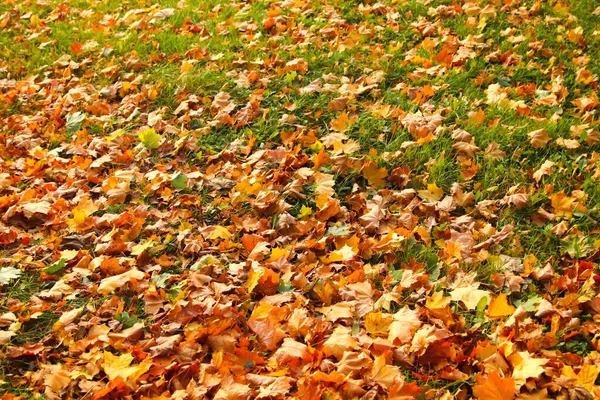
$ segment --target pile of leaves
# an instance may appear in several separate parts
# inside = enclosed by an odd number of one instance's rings
[[[591,1],[365,1],[163,1],[9,0],[0,5],[0,384],[4,399],[29,398],[265,399],[296,398],[599,399],[600,280],[598,86],[600,67],[600,11]]]

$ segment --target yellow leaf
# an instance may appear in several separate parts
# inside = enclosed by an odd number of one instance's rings
[[[330,263],[342,261],[347,261],[352,259],[356,255],[356,251],[351,247],[347,245],[343,245],[339,250],[332,251],[328,257],[322,257],[323,262]]]
[[[46,365],[43,371],[41,376],[45,377],[44,378],[44,384],[49,389],[57,394],[71,382],[70,376],[66,367],[62,364],[55,364],[53,365]]]
[[[323,352],[328,356],[333,356],[340,360],[343,358],[344,352],[358,349],[359,347],[358,342],[352,337],[350,328],[339,326],[333,330],[332,334],[323,344]]]
[[[449,306],[451,299],[444,296],[443,291],[437,291],[427,298],[425,306],[428,310],[429,314],[445,322],[449,327],[454,321],[453,314]]]
[[[144,146],[149,149],[155,149],[159,147],[162,136],[156,133],[156,131],[152,128],[148,128],[139,132],[138,137]]]
[[[513,378],[517,387],[521,387],[530,378],[538,378],[545,371],[543,367],[550,360],[545,358],[533,358],[530,353],[526,351],[516,352],[510,355],[508,359],[513,367]]]
[[[60,258],[65,260],[65,262],[71,261],[72,260],[76,258],[79,254],[79,250],[62,250],[60,253]]]
[[[443,196],[444,195],[443,190],[443,189],[438,187],[435,183],[431,183],[433,184],[428,184],[427,189],[428,190],[420,190],[419,189],[418,194],[422,199],[427,200],[432,202],[436,202],[440,200]]]
[[[492,300],[489,306],[488,311],[489,317],[493,318],[497,318],[512,315],[516,309],[515,307],[508,304],[507,299],[507,295],[508,294],[504,293],[499,295],[496,299]]]
[[[325,206],[329,203],[330,195],[327,193],[323,193],[318,195],[315,197],[315,203],[318,208],[321,209],[325,208]]]
[[[288,248],[280,249],[282,248],[272,248],[271,252],[271,256],[269,260],[267,261],[271,262],[276,261],[281,258],[283,257],[287,258],[290,254],[290,249]]]
[[[468,113],[469,123],[470,124],[474,126],[479,126],[483,124],[485,120],[486,116],[484,111],[480,109],[476,110],[478,111],[472,111]]]
[[[575,208],[575,204],[576,200],[574,197],[570,197],[565,194],[563,190],[559,192],[551,195],[550,194],[551,204],[554,209],[554,213],[556,216],[563,217],[569,219],[572,217],[572,213]]]
[[[313,211],[311,208],[304,205],[303,205],[300,210],[300,211],[297,216],[298,219],[302,219],[304,217],[311,215]]]
[[[251,267],[249,272],[248,275],[248,280],[246,281],[246,285],[249,293],[253,293],[252,292],[258,284],[259,281],[265,270],[261,267],[257,268]]]
[[[450,302],[450,298],[444,296],[443,291],[436,291],[431,296],[426,299],[426,307],[430,310],[434,310],[443,309],[448,306]]]
[[[225,227],[221,226],[215,226],[208,238],[211,239],[229,239],[231,236],[231,234]]]
[[[586,389],[591,392],[595,386],[595,382],[598,376],[599,372],[598,368],[594,365],[585,364],[581,368],[578,374],[575,374],[571,366],[564,366],[562,370],[562,374],[568,377],[575,378],[576,380],[576,385],[582,386]]]
[[[387,335],[388,333],[389,327],[392,322],[391,316],[387,314],[385,316],[380,312],[371,312],[366,315],[364,325],[367,332],[373,335]]]
[[[140,271],[136,269],[132,269],[121,274],[113,276],[103,279],[100,283],[98,287],[98,292],[104,295],[110,294],[118,288],[127,284],[131,279],[140,280],[145,276],[144,272]]]
[[[136,256],[141,254],[148,248],[154,244],[154,241],[150,240],[145,241],[147,242],[141,243],[136,245],[131,248],[131,255]]]
[[[187,72],[192,69],[193,64],[189,61],[188,60],[184,60],[182,63],[180,70],[181,75],[182,74]]]
[[[83,211],[78,209],[74,209],[72,213],[73,213],[73,217],[72,224],[73,226],[77,226],[82,224],[84,223],[86,218],[87,218],[87,214]]]
[[[147,358],[139,364],[130,366],[133,360],[133,356],[129,353],[122,354],[121,356],[116,356],[109,352],[104,351],[104,359],[101,365],[109,379],[110,380],[120,377],[126,380],[131,379],[136,380],[151,368],[151,361]]]
[[[484,290],[479,290],[472,286],[458,288],[450,292],[450,296],[453,301],[462,301],[469,310],[475,309],[480,301],[484,298],[489,298],[489,292]]]
[[[363,176],[367,179],[370,185],[377,187],[381,187],[385,185],[385,179],[388,175],[388,172],[386,168],[378,168],[377,161],[370,160],[365,162],[364,166],[361,172]]]
[[[55,322],[52,329],[56,332],[77,319],[83,310],[83,307],[79,307],[81,308],[76,308],[67,312],[64,312],[59,319],[59,320]]]

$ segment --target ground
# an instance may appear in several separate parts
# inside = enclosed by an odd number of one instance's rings
[[[598,80],[600,69],[600,8],[594,0],[504,1],[394,0],[356,2],[348,0],[159,0],[3,0],[0,8],[0,390],[6,398],[335,399],[374,398],[599,399],[600,283]]]

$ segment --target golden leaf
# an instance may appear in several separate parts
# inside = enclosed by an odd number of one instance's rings
[[[508,304],[507,299],[507,294],[502,292],[496,299],[492,300],[489,306],[488,311],[488,315],[492,318],[498,318],[508,316],[513,314],[516,309],[515,307]]]
[[[543,358],[536,358],[532,357],[532,354],[527,351],[512,353],[508,358],[509,361],[513,367],[513,377],[515,384],[519,387],[525,384],[526,380],[530,378],[537,378],[546,370],[542,367],[548,363],[549,359]]]
[[[419,197],[423,199],[428,201],[435,202],[439,201],[443,197],[444,193],[442,188],[438,187],[436,183],[432,183],[427,185],[427,190],[419,190],[418,193]]]
[[[579,373],[575,374],[571,366],[565,365],[561,371],[563,375],[576,379],[576,385],[582,386],[590,392],[594,389],[596,380],[600,371],[598,369],[595,365],[585,364],[580,369]]]
[[[366,331],[369,333],[377,336],[387,334],[391,323],[392,323],[392,317],[388,314],[384,314],[380,312],[371,312],[366,315],[364,323]]]
[[[104,354],[104,359],[101,365],[109,379],[110,380],[120,377],[127,381],[129,379],[136,380],[151,368],[152,362],[149,358],[147,358],[139,364],[131,366],[131,364],[134,359],[130,353],[126,353],[119,356],[116,356],[109,352],[105,351]]]

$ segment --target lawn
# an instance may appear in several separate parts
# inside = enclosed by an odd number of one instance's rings
[[[217,399],[595,399],[600,398],[600,155],[598,81],[600,70],[600,8],[596,0],[421,0],[352,1],[348,0],[3,0],[0,5],[0,391],[5,399],[60,399],[64,398]]]

